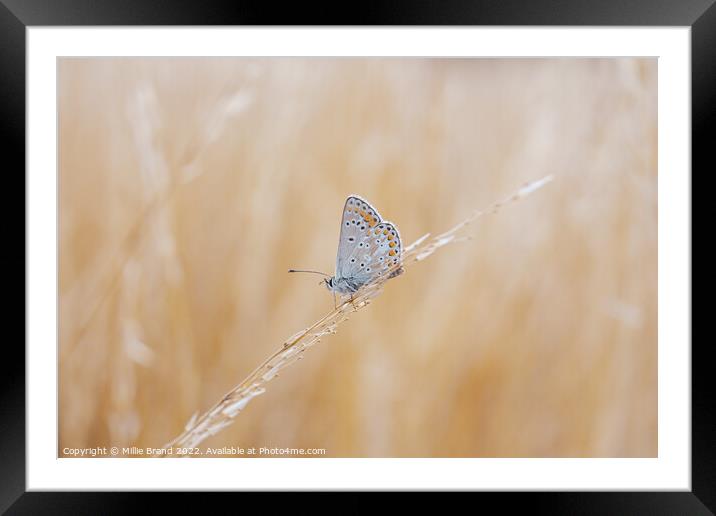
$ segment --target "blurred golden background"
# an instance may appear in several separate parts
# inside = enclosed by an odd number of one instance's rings
[[[471,227],[472,240],[447,247],[388,283],[385,292],[268,385],[266,393],[254,399],[230,426],[204,442],[203,446],[325,448],[328,457],[655,457],[657,453],[657,63],[655,59],[474,59],[132,58],[59,60],[59,456],[65,447],[116,446],[160,447],[180,433],[194,412],[204,412],[288,338],[334,308],[332,296],[313,275],[288,275],[287,268],[312,268],[333,274],[342,206],[348,193],[361,194],[399,227],[405,246],[427,232],[439,233],[532,180],[554,173],[551,185]]]

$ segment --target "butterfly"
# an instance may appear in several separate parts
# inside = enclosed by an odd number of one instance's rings
[[[335,276],[315,271],[290,269],[289,272],[307,272],[321,274],[327,277],[323,281],[328,290],[334,293],[353,295],[363,286],[384,277],[389,279],[402,273],[401,262],[402,247],[399,231],[393,223],[384,221],[376,209],[366,200],[356,195],[351,195],[346,199],[341,219],[341,228],[337,254]]]

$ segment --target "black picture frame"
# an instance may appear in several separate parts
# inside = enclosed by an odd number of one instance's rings
[[[14,222],[19,212],[25,213],[25,183],[23,173],[25,165],[25,71],[26,45],[25,30],[28,26],[139,25],[434,25],[691,26],[692,120],[692,170],[701,169],[703,174],[716,169],[709,136],[716,120],[716,0],[605,0],[599,3],[590,0],[466,1],[373,3],[352,11],[300,4],[275,6],[265,3],[111,0],[0,0],[0,139],[5,177],[17,181],[2,205],[2,220],[8,242],[23,242],[20,252],[15,245],[7,245],[1,259],[6,272],[24,270],[25,274],[7,273],[9,283],[16,282],[24,303],[6,293],[5,318],[12,328],[24,320],[25,294],[19,282],[26,280],[25,226]],[[707,358],[708,343],[696,340],[682,345],[692,345],[692,490],[688,492],[483,493],[503,505],[505,511],[520,506],[539,513],[600,514],[713,514],[716,510],[716,440],[711,363]],[[112,493],[26,492],[25,391],[25,354],[20,339],[7,339],[0,382],[0,512],[11,514],[121,514],[145,507],[149,498],[160,496],[146,493]],[[189,510],[192,503],[185,494],[173,493],[161,502],[166,509],[174,502]],[[357,500],[352,510],[361,510]]]

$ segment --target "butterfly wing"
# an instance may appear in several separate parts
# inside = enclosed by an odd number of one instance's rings
[[[401,259],[402,247],[399,231],[391,222],[384,221],[377,224],[366,238],[364,242],[364,251],[356,253],[351,259],[355,258],[358,265],[353,277],[356,284],[362,285],[375,280],[387,274],[390,279],[403,271],[394,270],[389,272],[390,268],[398,265]]]
[[[382,221],[379,213],[366,201],[355,195],[351,195],[346,200],[343,211],[336,264],[336,278],[351,278],[360,266],[356,258],[361,252],[366,250],[366,239],[369,231]]]
[[[393,224],[382,219],[377,211],[366,201],[357,196],[349,196],[346,202],[343,213],[340,238],[337,257],[336,278],[348,280],[352,285],[359,287],[387,273],[390,267],[399,263],[401,259],[402,246],[399,232]],[[392,271],[389,277],[397,275],[399,271]]]

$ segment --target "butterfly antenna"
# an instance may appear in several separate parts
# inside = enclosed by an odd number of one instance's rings
[[[328,274],[317,271],[307,270],[303,270],[289,269],[288,272],[290,273],[301,272],[306,273],[310,273],[319,274],[327,277],[331,277]]]

